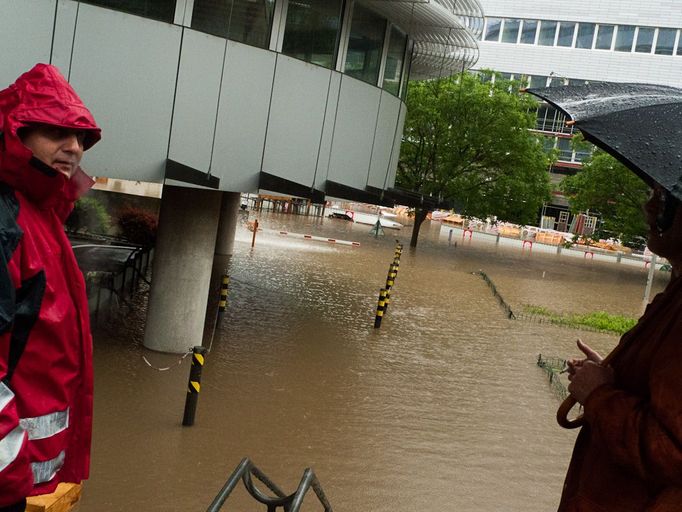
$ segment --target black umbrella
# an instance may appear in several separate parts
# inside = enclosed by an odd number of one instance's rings
[[[682,89],[657,85],[625,83],[597,83],[585,85],[525,90],[544,100],[571,118],[587,140],[611,154],[631,169],[649,185],[659,184],[678,199],[682,201]]]

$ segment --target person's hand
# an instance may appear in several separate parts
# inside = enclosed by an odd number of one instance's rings
[[[568,389],[570,393],[580,404],[584,404],[590,394],[597,388],[605,384],[614,383],[614,378],[613,369],[607,366],[602,366],[603,357],[579,339],[577,341],[578,348],[586,355],[586,359],[573,359],[567,362],[568,368],[568,378],[570,382]]]

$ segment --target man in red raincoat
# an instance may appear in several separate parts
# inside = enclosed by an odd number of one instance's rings
[[[79,482],[88,477],[92,418],[92,344],[84,282],[62,224],[77,197],[93,184],[79,166],[82,154],[100,139],[100,131],[88,109],[55,67],[40,64],[18,78],[14,84],[0,93],[0,511],[24,510],[26,497],[53,492],[59,482]]]

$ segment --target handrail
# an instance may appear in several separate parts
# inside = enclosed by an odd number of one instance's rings
[[[311,468],[306,468],[296,491],[289,495],[284,492],[247,458],[244,458],[227,480],[208,508],[206,512],[218,512],[241,479],[250,495],[259,502],[267,506],[267,512],[275,512],[279,506],[286,512],[299,512],[306,494],[311,487],[326,512],[333,512],[331,507],[317,478]],[[254,485],[253,475],[272,492],[277,496],[274,497],[268,496]]]

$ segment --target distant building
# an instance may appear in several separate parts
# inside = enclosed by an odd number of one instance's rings
[[[600,81],[650,83],[682,87],[682,7],[669,0],[618,0],[557,2],[552,0],[537,0],[533,2],[510,2],[506,0],[481,0],[485,14],[485,24],[480,43],[480,57],[475,69],[490,69],[501,72],[504,77],[519,79],[531,87],[539,87]],[[551,107],[545,105],[539,108],[536,129],[545,135],[547,148],[556,147],[559,151],[559,160],[550,171],[552,182],[556,185],[565,175],[577,172],[586,154],[571,149],[572,128],[564,126],[565,118]],[[566,198],[555,192],[552,202],[543,212],[557,222],[568,217]]]

